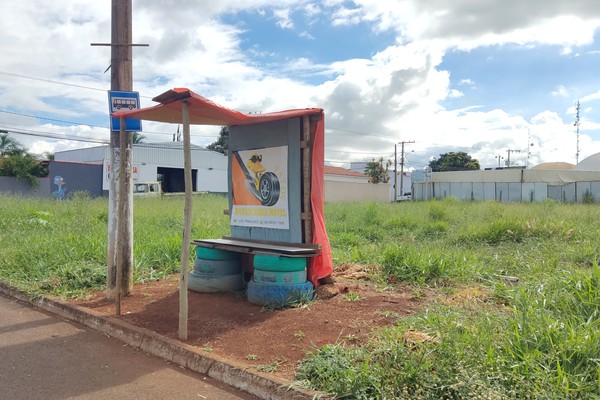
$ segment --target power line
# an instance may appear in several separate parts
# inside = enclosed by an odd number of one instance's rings
[[[74,87],[84,89],[90,90],[99,91],[106,93],[108,89],[105,89],[94,87],[64,82],[57,81],[44,78],[30,76],[3,71],[0,71],[0,75],[3,75],[15,77],[23,79],[27,79],[31,80],[59,85]],[[140,97],[150,99],[153,97],[151,96],[144,96],[140,95]]]
[[[84,126],[93,128],[106,129],[110,129],[109,127],[79,122],[69,121],[60,120],[33,115],[3,110],[0,110],[0,113],[5,113],[28,117],[38,119],[64,123],[70,124],[78,126]],[[148,131],[144,131],[140,133],[147,134],[160,135],[167,136],[171,136],[173,133],[163,132]],[[218,137],[218,133],[211,135],[205,135],[193,134],[194,137],[213,138]],[[15,126],[22,126],[24,125],[18,124],[9,124]]]
[[[85,142],[94,143],[108,144],[110,142],[107,140],[98,139],[92,138],[86,138],[70,136],[44,132],[28,131],[19,131],[11,129],[4,129],[0,128],[0,131],[15,134],[30,136],[42,137],[47,139],[51,139],[64,140]]]
[[[351,133],[366,136],[370,136],[388,139],[391,140],[393,139],[389,136],[380,135],[369,133],[363,132],[344,129],[338,128],[327,127],[326,130],[333,131],[338,131]]]
[[[11,111],[5,110],[0,110],[0,113],[3,113],[15,115],[28,117],[38,119],[55,122],[58,122],[68,124],[87,126],[92,127],[103,128],[108,129],[108,127],[106,126],[102,126],[71,121],[62,120],[44,117],[28,114]]]
[[[79,88],[91,90],[106,92],[106,89],[103,89],[92,87],[81,85],[55,81],[43,78],[35,77],[3,71],[0,71],[0,74],[19,78],[33,80],[42,82],[55,84]]]
[[[344,153],[353,154],[359,154],[378,155],[388,155],[391,153],[387,152],[367,152],[357,151],[337,150],[325,149],[326,152]]]
[[[66,140],[84,142],[104,144],[108,144],[110,141],[96,138],[74,136],[55,133],[35,131],[31,130],[18,130],[7,128],[0,128],[0,131],[15,134],[40,137],[48,139]],[[155,145],[151,142],[147,143],[139,143],[135,145],[148,145],[145,147],[168,148],[174,148],[167,146],[160,146],[160,144],[166,142],[154,142],[157,144]]]

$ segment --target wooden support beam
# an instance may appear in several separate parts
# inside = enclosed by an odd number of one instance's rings
[[[190,115],[188,101],[182,101],[182,113],[184,148],[184,171],[185,193],[184,224],[182,247],[181,253],[180,268],[179,303],[179,338],[182,340],[187,340],[188,334],[188,280],[192,216],[193,194],[193,189],[191,163]]]
[[[310,116],[304,116],[302,120],[302,135],[301,142],[305,142],[305,147],[301,148],[302,160],[302,213],[307,214],[312,214],[311,195],[311,184],[312,160],[311,147]],[[304,243],[312,243],[312,220],[302,220],[303,226],[303,239]]]

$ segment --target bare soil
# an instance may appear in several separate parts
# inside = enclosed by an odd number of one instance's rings
[[[251,304],[246,299],[243,293],[225,293],[211,294],[189,291],[188,343],[201,349],[287,379],[294,379],[297,363],[306,357],[306,353],[328,344],[343,342],[350,344],[359,344],[367,340],[370,333],[375,329],[392,324],[399,318],[415,312],[423,298],[416,299],[412,296],[410,288],[399,286],[391,290],[382,290],[367,279],[366,267],[355,265],[343,265],[334,271],[333,284],[321,286],[316,300],[300,307],[273,310]],[[146,328],[173,339],[178,337],[179,298],[177,276],[170,279],[134,285],[133,294],[123,299],[121,307],[122,319],[134,325]],[[114,303],[106,300],[104,293],[96,292],[88,300],[72,300],[74,304],[92,309],[108,316],[115,313]]]

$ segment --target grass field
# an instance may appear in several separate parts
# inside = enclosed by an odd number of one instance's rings
[[[340,343],[317,349],[300,365],[298,378],[317,389],[335,393],[341,399],[486,399],[527,398],[535,399],[600,398],[600,269],[597,262],[600,257],[600,208],[594,204],[568,205],[549,202],[534,204],[508,204],[459,202],[451,200],[392,204],[326,204],[326,220],[335,264],[356,263],[366,266],[382,290],[392,290],[394,282],[409,283],[414,296],[429,290],[440,295],[422,313],[398,320],[395,326],[374,333],[369,344],[360,348]],[[51,294],[66,297],[83,296],[87,290],[104,286],[107,230],[107,200],[81,197],[62,202],[0,196],[0,279],[33,294]],[[159,279],[179,269],[183,205],[181,197],[136,200],[134,209],[135,271],[135,281]],[[228,217],[221,212],[228,206],[224,196],[197,196],[194,200],[194,219],[192,237],[218,237],[228,234]]]

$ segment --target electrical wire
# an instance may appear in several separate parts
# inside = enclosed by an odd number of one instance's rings
[[[43,120],[63,123],[80,126],[84,126],[93,128],[106,129],[110,129],[109,127],[105,126],[96,125],[79,122],[60,120],[28,114],[15,112],[6,110],[0,110],[0,113],[4,113],[22,116]],[[173,133],[166,132],[144,131],[143,130],[143,134],[147,135],[147,134],[168,136],[172,136]],[[218,133],[212,135],[205,135],[191,134],[191,136],[195,137],[214,138],[218,137]],[[16,126],[24,126],[19,124],[10,124]]]
[[[60,85],[73,87],[90,90],[98,91],[107,92],[107,89],[105,89],[76,84],[69,83],[65,82],[61,82],[43,78],[35,77],[19,74],[4,71],[0,71],[0,75],[4,75],[23,79],[27,79],[42,82],[55,84]],[[140,97],[149,99],[153,98],[150,96],[144,96],[140,95]]]
[[[109,141],[100,139],[76,137],[64,135],[34,131],[25,132],[8,129],[8,131],[18,134],[42,137],[50,139],[67,140],[94,143],[108,144]],[[23,79],[27,79],[42,82],[96,91],[107,92],[106,89],[58,81],[37,77],[3,71],[0,71],[0,75],[8,76]],[[0,112],[10,114],[22,116],[60,123],[84,126],[103,129],[109,129],[109,127],[50,118],[4,110],[0,110]],[[376,137],[391,140],[389,136],[339,128],[328,127],[327,131],[334,131],[345,132],[358,135]],[[327,152],[351,154],[365,154],[371,156],[389,155],[389,152],[367,152],[326,149]],[[172,136],[172,133],[164,132],[143,131],[143,135],[155,135]],[[213,138],[217,138],[219,134],[211,135],[201,135],[191,134],[192,137]],[[449,145],[439,144],[433,144],[433,146],[445,147]],[[151,96],[141,96],[139,97],[151,99]],[[332,161],[335,162],[349,162],[347,161]]]

